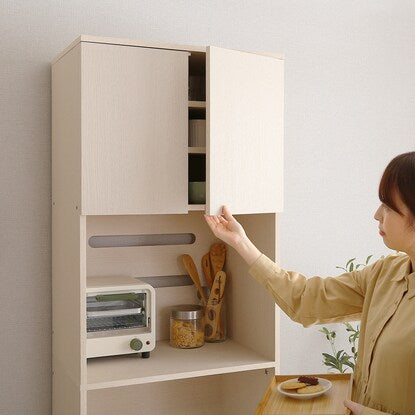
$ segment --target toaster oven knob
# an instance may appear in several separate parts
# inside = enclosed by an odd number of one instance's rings
[[[130,348],[136,351],[142,350],[141,349],[143,345],[142,342],[137,338],[133,338],[130,342]]]

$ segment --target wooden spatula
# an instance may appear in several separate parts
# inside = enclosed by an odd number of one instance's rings
[[[203,256],[201,262],[202,268],[204,272],[205,278],[209,289],[211,289],[212,288],[213,280],[210,262],[210,257],[209,252],[204,255]]]
[[[219,271],[216,275],[213,283],[211,291],[206,308],[205,315],[205,339],[208,341],[216,341],[219,335],[218,331],[219,327],[219,322],[220,314],[226,279],[226,275],[224,271]]]
[[[201,285],[200,280],[197,269],[193,260],[191,256],[187,254],[183,254],[185,255],[182,255],[182,260],[184,265],[195,285],[201,297],[203,302],[206,306],[207,300],[205,294]]]
[[[222,300],[224,293],[225,284],[226,280],[226,273],[223,271],[218,271],[215,276],[212,286],[208,301],[208,305],[212,305],[217,304]]]
[[[226,247],[224,244],[220,243],[215,243],[211,245],[209,253],[213,274],[215,277],[217,273],[217,272],[222,270],[225,262],[226,254]]]
[[[226,279],[226,275],[224,271],[219,271],[216,275],[214,280],[206,309],[205,318],[205,339],[208,341],[213,341],[217,340],[220,335],[218,331],[220,322],[219,322],[223,296],[224,296],[224,291]]]

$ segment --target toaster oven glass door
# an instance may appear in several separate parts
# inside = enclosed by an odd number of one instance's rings
[[[149,323],[146,312],[147,296],[147,292],[124,292],[122,293],[100,294],[87,297],[87,332],[97,334],[101,332],[109,335],[115,334],[115,331],[132,329],[145,328]]]

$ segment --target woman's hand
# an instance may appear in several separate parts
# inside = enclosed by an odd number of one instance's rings
[[[206,221],[215,236],[231,246],[235,248],[238,244],[242,240],[247,236],[242,226],[231,214],[229,210],[226,206],[222,206],[222,211],[224,216],[219,215],[207,216],[209,215],[204,215]]]
[[[357,403],[347,399],[344,402],[344,404],[347,408],[351,410],[353,415],[362,415],[365,408],[363,405]]]
[[[220,239],[235,249],[239,253],[249,266],[250,266],[260,257],[261,253],[249,239],[246,234],[242,226],[231,214],[229,210],[226,206],[222,206],[222,210],[224,217],[220,215],[214,215],[212,216],[204,215],[206,222],[216,237]]]

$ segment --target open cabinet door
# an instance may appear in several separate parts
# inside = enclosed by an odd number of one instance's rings
[[[283,102],[284,98],[283,83],[283,60],[268,56],[208,46],[206,58],[207,105],[206,180],[206,213],[210,215],[220,214],[222,204],[227,205],[233,214],[267,213],[282,211],[283,179]]]

